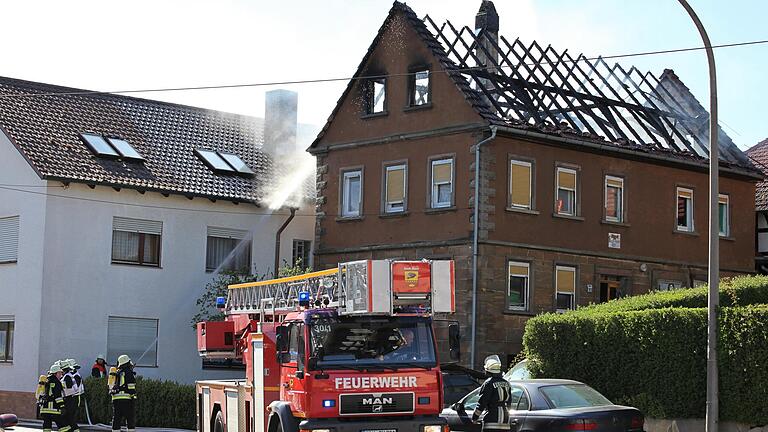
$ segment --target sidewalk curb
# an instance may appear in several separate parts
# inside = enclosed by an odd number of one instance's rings
[[[144,427],[137,427],[135,431],[139,432],[143,431],[150,432],[192,432],[192,430],[182,429],[166,428]],[[88,431],[103,432],[107,431],[111,432],[111,425],[98,425],[80,424],[79,427],[81,431]],[[42,429],[42,420],[30,419],[18,419],[18,426],[31,428]]]

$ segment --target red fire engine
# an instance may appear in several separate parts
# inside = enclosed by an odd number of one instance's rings
[[[454,312],[454,261],[399,261],[365,260],[340,264],[337,268],[299,276],[229,286],[228,298],[217,299],[226,314],[226,321],[197,323],[198,346],[201,357],[240,360],[246,367],[246,379],[200,381],[196,383],[198,402],[198,431],[206,432],[447,432],[445,421],[438,416],[443,404],[442,381],[432,314]],[[456,361],[459,356],[458,324],[452,323],[446,327],[450,359]]]

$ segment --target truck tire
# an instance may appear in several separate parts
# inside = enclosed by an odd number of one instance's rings
[[[223,417],[221,411],[218,411],[215,418],[213,428],[213,432],[225,432],[224,424],[223,421]]]

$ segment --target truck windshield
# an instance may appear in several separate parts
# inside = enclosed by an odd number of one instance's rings
[[[381,317],[383,318],[337,316],[313,318],[310,325],[310,344],[313,356],[317,357],[317,368],[322,369],[367,368],[432,367],[436,366],[436,357],[431,327],[428,320],[419,318],[405,319],[401,317]]]

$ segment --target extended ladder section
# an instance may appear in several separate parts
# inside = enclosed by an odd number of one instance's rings
[[[228,314],[249,314],[274,315],[296,310],[301,306],[312,308],[338,308],[339,314],[391,314],[401,312],[428,313],[441,312],[452,313],[455,309],[454,262],[446,260],[426,261],[363,260],[339,264],[338,268],[296,276],[242,284],[231,285],[225,308]]]

